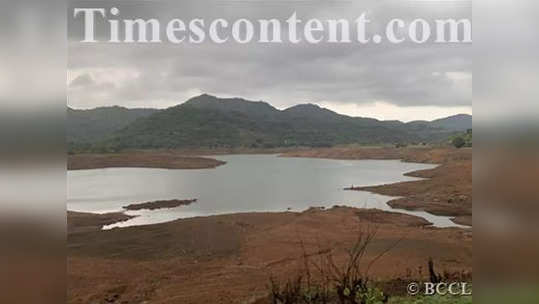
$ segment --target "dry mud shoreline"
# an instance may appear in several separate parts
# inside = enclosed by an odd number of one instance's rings
[[[134,152],[107,154],[80,154],[68,156],[68,170],[98,169],[102,168],[123,167],[156,168],[173,169],[200,169],[213,168],[225,164],[225,162],[209,158],[194,156],[188,156],[172,152],[153,151],[153,152],[136,151]]]
[[[68,211],[67,214],[67,229],[69,234],[100,230],[104,226],[119,222],[126,221],[134,217],[125,214],[121,212],[113,213],[99,214]]]
[[[197,201],[197,199],[178,200],[177,199],[173,200],[164,200],[142,203],[132,204],[122,207],[126,210],[144,210],[142,209],[151,210],[167,208],[173,208],[175,207],[189,205]]]
[[[387,281],[397,278],[423,278],[427,260],[432,256],[440,272],[472,274],[472,233],[470,229],[430,227],[425,219],[395,212],[344,207],[335,207],[327,210],[312,208],[304,212],[258,213],[245,213],[183,219],[161,224],[114,229],[105,231],[99,229],[104,225],[127,219],[125,214],[98,215],[68,212],[68,303],[255,303],[263,303],[268,293],[267,284],[271,275],[284,279],[296,272],[304,251],[314,256],[322,249],[331,250],[337,262],[344,260],[359,231],[376,228],[377,234],[367,254],[367,261],[397,241],[402,240],[371,271],[372,280]],[[461,219],[471,218],[471,150],[437,149],[379,149],[333,148],[305,150],[286,153],[283,156],[366,159],[403,159],[407,161],[437,163],[439,168],[409,173],[430,179],[367,188],[363,190],[404,197],[391,203],[400,208],[420,209],[439,214],[456,216]]]
[[[423,178],[423,180],[365,187],[356,187],[348,190],[357,190],[368,191],[390,196],[402,197],[388,202],[392,208],[411,210],[422,210],[436,215],[451,216],[453,221],[458,224],[472,226],[472,149],[455,149],[447,148],[429,149],[425,148],[405,149],[383,148],[358,149],[348,148],[328,148],[286,153],[282,156],[293,157],[310,157],[344,159],[400,159],[409,162],[440,164],[436,168],[411,172],[404,175]]]

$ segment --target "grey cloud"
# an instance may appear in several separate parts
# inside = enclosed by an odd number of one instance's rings
[[[79,76],[74,79],[69,83],[69,87],[72,88],[85,87],[90,86],[95,84],[95,83],[92,77],[88,74],[84,74]]]
[[[471,106],[471,79],[455,81],[446,75],[455,72],[472,75],[471,45],[388,45],[342,45],[321,44],[317,45],[267,45],[255,44],[241,45],[230,43],[219,45],[208,43],[198,45],[190,44],[120,45],[102,44],[84,45],[76,42],[78,23],[71,20],[69,68],[75,71],[83,71],[91,74],[93,69],[99,68],[136,70],[139,75],[121,81],[100,94],[88,92],[97,88],[70,90],[70,103],[74,106],[102,105],[111,103],[129,106],[157,105],[164,107],[182,102],[190,95],[202,92],[226,96],[239,96],[256,100],[265,100],[281,108],[304,102],[330,102],[365,104],[375,101],[384,101],[401,106]],[[365,10],[371,11],[375,20],[381,24],[393,17],[405,18],[442,16],[467,17],[471,14],[469,6],[441,12],[440,6],[430,9],[431,4],[419,8],[390,3],[385,5],[350,2],[340,2],[334,5],[321,2],[306,4],[249,4],[244,2],[226,5],[221,2],[214,2],[210,5],[190,2],[190,6],[168,3],[133,5],[128,10],[119,5],[123,12],[142,17],[181,18],[201,17],[209,19],[219,17],[234,19],[239,17],[260,18],[274,17],[284,19],[295,9],[303,17],[348,18],[352,20]]]

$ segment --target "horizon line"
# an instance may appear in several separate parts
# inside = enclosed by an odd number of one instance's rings
[[[441,119],[462,115],[473,116],[472,112],[468,113],[460,112],[446,116],[436,118],[432,118],[429,120],[422,119],[408,120],[409,121],[398,119],[383,119],[370,116],[354,116],[330,109],[316,102],[310,102],[298,103],[281,109],[264,100],[252,100],[241,97],[221,97],[207,93],[201,93],[193,96],[180,103],[174,105],[162,107],[147,107],[141,106],[129,107],[115,104],[113,105],[105,105],[85,108],[83,107],[73,107],[66,103],[66,107],[73,110],[86,111],[95,110],[101,108],[111,108],[116,107],[131,110],[155,110],[160,111],[169,109],[183,104],[195,98],[203,96],[209,96],[220,100],[233,99],[239,99],[253,103],[264,103],[281,112],[294,107],[302,105],[313,105],[332,112],[336,114],[354,118],[374,119],[380,121],[397,121],[405,123],[425,121],[430,122]],[[416,106],[410,106],[406,107],[395,105],[394,106],[405,108],[422,107],[438,107],[443,108],[443,106],[432,105]],[[469,106],[461,106],[465,108]],[[394,105],[389,103],[387,104]]]

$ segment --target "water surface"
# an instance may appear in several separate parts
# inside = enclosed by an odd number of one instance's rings
[[[361,191],[343,191],[344,187],[376,185],[418,179],[402,175],[411,171],[432,168],[436,165],[401,162],[397,160],[336,160],[305,158],[284,158],[273,155],[228,155],[214,157],[228,163],[215,169],[183,170],[140,168],[114,168],[68,171],[68,209],[75,211],[101,213],[123,211],[122,207],[129,204],[160,200],[198,198],[195,204],[168,209],[131,211],[125,213],[139,216],[128,221],[111,225],[106,228],[140,225],[164,222],[180,218],[242,212],[258,212],[303,211],[312,206],[329,207],[336,205],[393,210],[386,204],[392,197]],[[455,226],[447,217],[436,216],[423,212],[398,211],[421,216],[440,227]]]

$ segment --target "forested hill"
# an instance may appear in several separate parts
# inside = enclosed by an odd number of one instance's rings
[[[458,115],[430,122],[422,121],[407,123],[396,121],[381,121],[370,118],[352,117],[339,114],[312,104],[302,104],[283,110],[276,109],[268,103],[251,101],[239,98],[220,98],[206,94],[192,98],[184,103],[164,110],[112,108],[100,108],[84,114],[77,110],[68,110],[68,140],[72,150],[96,149],[101,150],[119,150],[129,148],[176,148],[217,147],[276,147],[299,146],[328,146],[351,143],[368,144],[426,142],[440,141],[454,133],[471,128],[472,117],[468,115]]]
[[[89,143],[100,141],[108,137],[113,136],[114,132],[118,131],[139,118],[148,116],[158,111],[154,109],[129,109],[116,106],[110,107],[103,107],[87,110],[78,110],[70,108],[67,109],[67,125],[66,134],[68,142]]]

